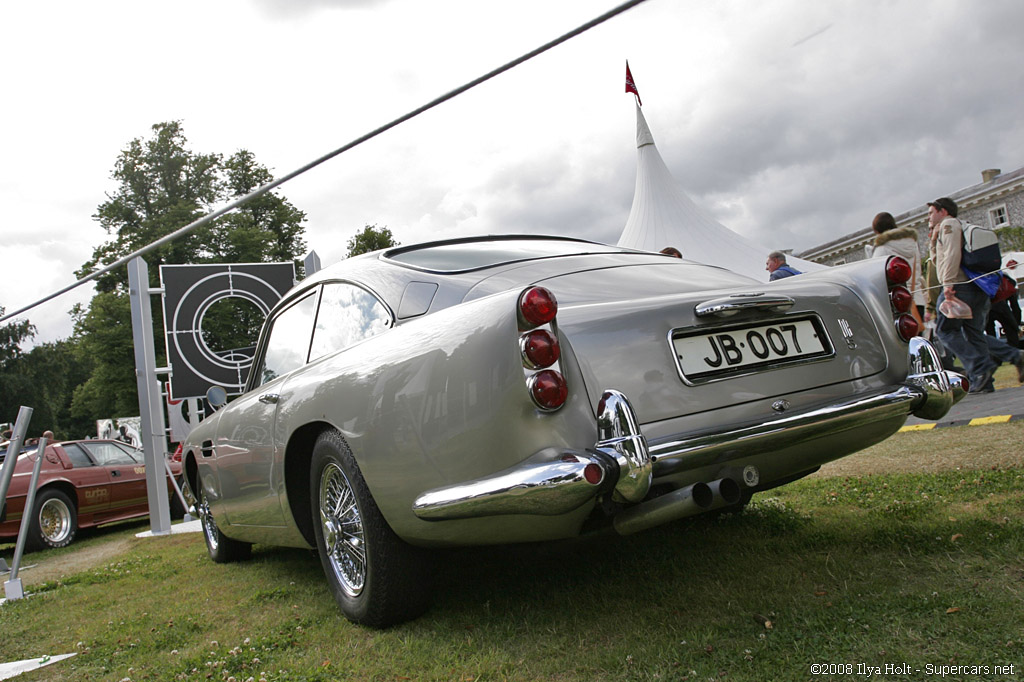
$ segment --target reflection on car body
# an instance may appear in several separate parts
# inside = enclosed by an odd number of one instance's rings
[[[184,448],[186,478],[201,517],[210,556],[220,562],[248,557],[253,542],[317,549],[333,594],[346,617],[379,627],[417,616],[427,605],[429,572],[423,559],[429,548],[560,539],[607,529],[626,534],[713,509],[740,509],[754,494],[806,476],[824,463],[879,442],[899,429],[910,414],[938,419],[965,393],[962,377],[944,371],[907,310],[909,266],[900,259],[867,261],[767,284],[686,260],[576,240],[538,237],[491,237],[399,247],[346,260],[301,283],[268,315],[245,393],[194,429]]]

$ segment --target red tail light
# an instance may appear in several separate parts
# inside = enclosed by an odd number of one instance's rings
[[[911,266],[906,260],[898,256],[891,256],[886,265],[886,275],[887,279],[890,284],[902,284],[908,281],[911,277],[913,273]]]
[[[913,299],[912,295],[908,289],[902,286],[895,286],[890,292],[890,297],[893,308],[900,313],[905,313],[909,312],[913,303]]]
[[[530,368],[537,369],[549,367],[559,360],[560,354],[560,349],[557,339],[554,334],[546,330],[541,329],[529,332],[521,337],[522,352],[526,363]]]
[[[532,328],[550,322],[555,318],[557,311],[557,302],[553,294],[544,287],[533,287],[525,292],[521,297],[519,303],[520,313],[522,317]]]
[[[896,320],[896,327],[900,336],[904,341],[908,342],[920,331],[918,322],[915,318],[908,314],[901,314]]]
[[[568,395],[568,388],[565,379],[559,372],[552,370],[544,370],[531,377],[529,384],[531,396],[539,408],[546,410],[556,410],[564,404]]]

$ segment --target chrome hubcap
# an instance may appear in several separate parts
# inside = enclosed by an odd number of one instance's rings
[[[65,504],[56,499],[50,499],[45,502],[40,510],[39,521],[41,533],[50,543],[59,543],[66,539],[70,532],[71,526],[71,513]]]
[[[319,491],[319,508],[322,533],[328,558],[333,571],[346,594],[353,597],[358,596],[364,587],[366,574],[366,560],[363,527],[354,492],[348,479],[340,467],[332,463],[326,466],[321,475]]]

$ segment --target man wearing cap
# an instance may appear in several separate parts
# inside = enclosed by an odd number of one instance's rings
[[[971,394],[993,392],[992,377],[998,365],[993,358],[1016,365],[1019,382],[1024,383],[1024,357],[1020,351],[983,333],[990,304],[989,296],[970,280],[961,269],[961,255],[963,240],[963,226],[957,218],[958,208],[955,202],[946,196],[928,203],[929,224],[936,233],[932,257],[942,289],[936,307],[938,311],[936,332],[944,345],[959,357],[968,376]],[[958,299],[970,307],[972,319],[955,319],[946,317],[941,311],[942,301]]]

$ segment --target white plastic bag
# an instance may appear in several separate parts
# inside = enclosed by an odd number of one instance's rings
[[[962,301],[956,298],[948,298],[943,300],[939,307],[939,311],[946,317],[952,319],[972,319],[973,315],[969,306]]]

